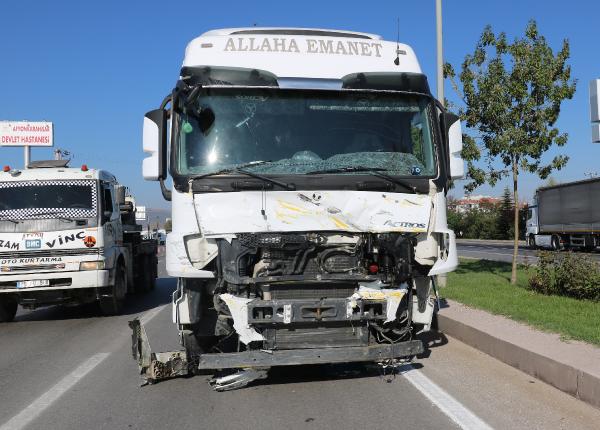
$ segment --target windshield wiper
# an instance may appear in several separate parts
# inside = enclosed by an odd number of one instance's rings
[[[345,166],[347,167],[333,168],[313,171],[305,173],[308,175],[321,174],[335,173],[362,172],[366,172],[371,175],[384,179],[390,182],[400,186],[412,192],[412,193],[416,193],[416,188],[407,182],[400,179],[381,172],[386,171],[389,169],[382,168],[362,166]]]
[[[11,219],[5,218],[7,219],[0,219],[0,221],[7,221],[11,222],[15,224],[19,224],[21,221]]]
[[[217,171],[196,176],[192,177],[192,180],[197,180],[212,176],[234,173],[240,173],[281,187],[292,191],[296,189],[296,188],[293,184],[289,184],[284,182],[269,178],[263,175],[248,171],[243,168],[248,167],[252,167],[272,162],[273,161],[256,161],[248,163],[235,167],[222,169]]]
[[[61,212],[55,211],[45,211],[38,214],[41,215],[51,215],[56,216],[57,219],[67,222],[74,222],[77,220],[76,219],[62,215],[61,216]]]
[[[342,173],[351,172],[374,172],[385,171],[388,169],[382,168],[371,167],[361,166],[348,166],[344,167],[334,168],[318,170],[307,172],[308,175],[317,174]]]

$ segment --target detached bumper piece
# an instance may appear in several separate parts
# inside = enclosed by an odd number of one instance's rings
[[[185,376],[191,373],[188,364],[185,351],[180,351],[153,353],[151,350],[147,335],[139,317],[128,323],[132,331],[132,354],[138,365],[142,379],[142,385],[151,384],[163,379],[167,379],[179,376]]]

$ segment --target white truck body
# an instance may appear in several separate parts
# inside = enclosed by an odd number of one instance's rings
[[[256,348],[278,351],[262,364],[274,365],[362,360],[384,347],[387,332],[406,349],[390,352],[395,357],[411,355],[423,347],[401,335],[413,323],[428,331],[434,310],[435,276],[454,270],[458,264],[455,237],[446,222],[446,195],[448,179],[463,177],[461,123],[448,115],[432,96],[412,48],[371,34],[335,30],[255,28],[213,30],[188,43],[177,87],[160,109],[148,113],[144,121],[144,178],[161,181],[162,194],[172,201],[172,231],[167,236],[167,273],[180,279],[173,303],[173,315],[190,360],[199,358],[199,368],[247,367]],[[197,340],[234,335],[249,355],[208,354]],[[140,364],[148,379],[157,379],[145,353],[140,349]],[[221,323],[203,322],[213,303]],[[170,103],[170,152],[166,146],[167,124],[165,106]],[[175,188],[166,191],[167,160]],[[372,301],[386,316],[363,311]],[[367,320],[381,327],[383,338],[369,330]],[[396,323],[405,325],[394,334],[387,331]],[[138,322],[133,332],[144,338]],[[294,362],[285,354],[297,354]]]
[[[133,247],[124,230],[124,225],[116,190],[120,187],[115,177],[106,171],[86,168],[42,167],[0,172],[0,300],[0,307],[10,299],[13,307],[15,301],[28,308],[54,304],[77,304],[97,300],[110,302],[116,292],[120,302],[128,290],[132,290],[137,276],[134,272],[139,246]],[[132,197],[128,197],[130,209],[134,210]],[[120,284],[116,279],[121,274],[125,276]],[[114,309],[108,309],[108,313],[118,312],[118,306]],[[142,252],[152,252],[152,246]],[[117,267],[123,267],[123,272],[119,273]],[[114,291],[116,282],[120,290]]]

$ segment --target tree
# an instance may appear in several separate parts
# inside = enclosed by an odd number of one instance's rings
[[[506,186],[502,196],[502,200],[500,204],[498,220],[498,229],[502,239],[510,239],[512,232],[513,234],[514,227],[511,221],[512,214],[514,213],[514,207],[512,198],[512,194],[508,186]]]
[[[459,78],[462,85],[462,92],[459,87],[453,67],[447,63],[444,70],[465,106],[459,109],[459,114],[464,121],[469,131],[464,137],[463,157],[467,162],[469,183],[464,187],[468,192],[487,182],[493,186],[502,178],[512,175],[513,189],[513,202],[518,202],[518,179],[521,172],[535,173],[542,179],[547,178],[552,171],[564,167],[569,158],[559,154],[547,164],[542,164],[542,155],[555,144],[560,147],[567,143],[567,133],[562,133],[554,126],[558,118],[562,102],[573,97],[577,82],[571,78],[571,68],[567,63],[570,54],[568,41],[564,39],[561,48],[556,54],[538,32],[536,22],[532,20],[527,25],[524,36],[509,43],[505,33],[494,34],[490,25],[485,28],[476,46],[474,53],[466,56],[462,64]],[[514,204],[514,239],[511,283],[516,284],[516,268],[519,232],[519,215],[518,204]],[[481,168],[478,163],[482,158],[487,167]]]

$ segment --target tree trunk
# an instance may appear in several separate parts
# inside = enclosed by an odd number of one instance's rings
[[[511,284],[515,285],[517,282],[517,261],[518,251],[519,229],[519,215],[518,192],[518,159],[516,156],[513,160],[513,192],[514,214],[514,233],[513,256],[512,261]]]

